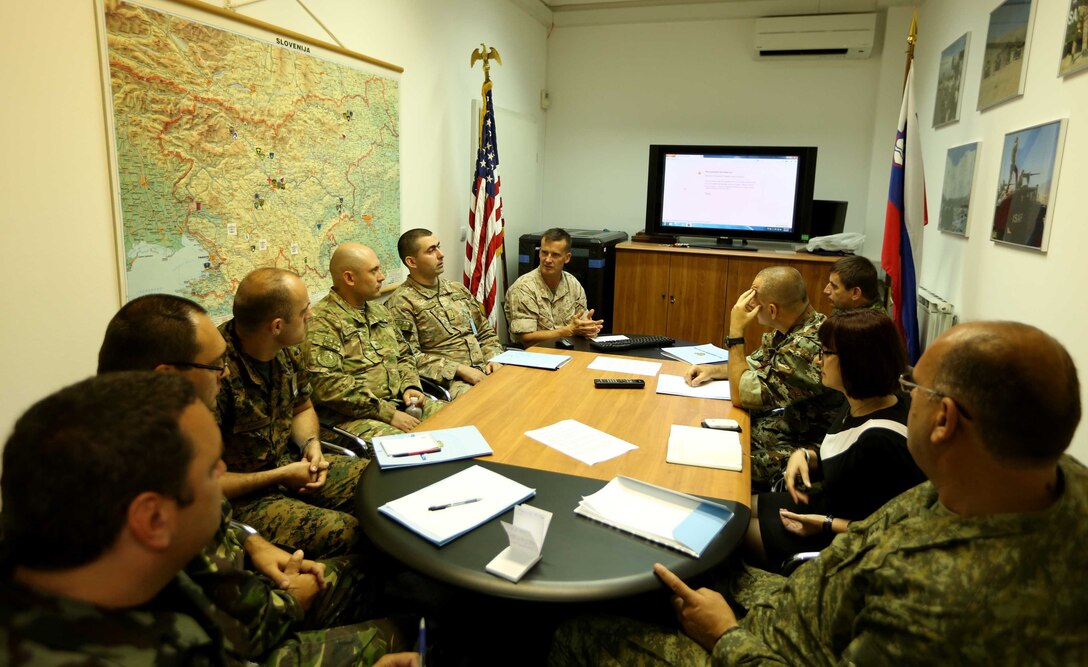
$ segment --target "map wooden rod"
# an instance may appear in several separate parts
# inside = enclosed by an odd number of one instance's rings
[[[352,51],[341,46],[308,36],[301,33],[274,25],[258,19],[224,9],[200,0],[171,0],[171,2],[210,13],[223,18],[234,20],[271,33],[278,34],[356,59],[399,73],[403,73],[403,67]]]

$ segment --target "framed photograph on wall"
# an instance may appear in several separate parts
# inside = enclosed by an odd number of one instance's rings
[[[969,38],[970,32],[964,34],[943,51],[940,60],[935,104],[933,116],[933,127],[939,127],[959,120],[961,101],[964,79],[963,74],[968,51]]]
[[[940,231],[965,237],[969,236],[968,228],[969,212],[973,188],[976,160],[979,143],[977,142],[948,149],[947,155],[941,197],[938,227]]]
[[[1069,9],[1066,15],[1066,24],[1059,68],[1059,77],[1079,71],[1088,67],[1088,0],[1069,0]]]
[[[1067,118],[1054,121],[1006,134],[1001,161],[991,240],[1045,252],[1048,247],[1055,198],[1067,124]]]
[[[1030,45],[1031,28],[1034,11],[1034,0],[1004,0],[990,15],[977,107],[980,111],[1023,94],[1025,82],[1024,72]]]

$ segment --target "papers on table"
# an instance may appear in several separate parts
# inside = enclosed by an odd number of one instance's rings
[[[734,431],[715,430],[681,425],[672,425],[668,444],[666,460],[668,463],[742,471],[743,452],[739,433]]]
[[[632,444],[574,420],[563,420],[552,425],[526,432],[527,436],[589,465],[605,461],[637,448]]]
[[[728,351],[710,343],[704,345],[661,348],[661,352],[665,355],[692,364],[714,364],[727,362],[729,357]]]
[[[590,369],[608,371],[647,376],[656,376],[663,365],[659,362],[639,361],[604,355],[596,357],[588,367]]]
[[[544,540],[552,517],[552,513],[542,509],[523,504],[515,507],[513,525],[504,521],[501,524],[507,535],[510,545],[486,565],[486,571],[514,582],[519,581],[526,572],[540,560]]]
[[[723,400],[730,400],[730,386],[727,380],[712,381],[696,387],[688,386],[684,377],[665,374],[660,374],[658,378],[656,393],[701,398]]]
[[[528,352],[521,350],[506,350],[506,351],[488,360],[504,364],[552,370],[556,370],[570,360],[571,356]]]
[[[410,530],[439,546],[442,546],[533,496],[535,490],[478,465],[474,465],[431,485],[381,506],[377,510],[400,523]]]
[[[489,455],[494,452],[475,426],[465,426],[457,428],[374,437],[373,446],[375,457],[381,469],[404,467],[450,461]]]
[[[733,515],[727,507],[692,496],[622,476],[613,479],[599,491],[583,498],[575,513],[677,550],[698,558]]]

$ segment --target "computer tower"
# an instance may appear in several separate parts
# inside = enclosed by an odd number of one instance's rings
[[[572,236],[571,260],[564,269],[578,279],[586,293],[588,307],[595,310],[594,318],[604,320],[602,333],[612,332],[613,298],[615,283],[615,245],[628,239],[627,233],[618,231],[574,229],[565,229]],[[522,235],[519,239],[518,276],[524,275],[538,266],[540,241],[543,232]]]
[[[847,210],[848,202],[844,201],[824,200],[818,200],[814,199],[812,208],[809,237],[827,236],[844,232],[843,231]]]

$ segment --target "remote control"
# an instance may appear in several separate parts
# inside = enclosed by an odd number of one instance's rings
[[[598,378],[594,380],[595,388],[602,389],[612,388],[615,389],[642,389],[645,385],[645,381],[641,379],[606,379]]]
[[[732,419],[719,419],[709,418],[703,420],[701,427],[711,429],[720,430],[741,431],[741,427],[737,421]]]

